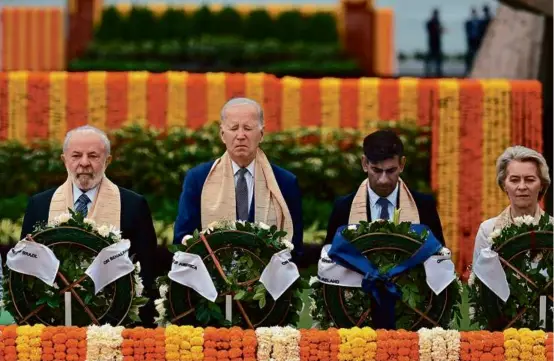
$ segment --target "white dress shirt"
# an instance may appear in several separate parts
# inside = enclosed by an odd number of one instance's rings
[[[367,186],[369,197],[372,220],[376,220],[380,218],[381,212],[381,206],[377,202],[381,197],[373,191],[368,182]],[[392,193],[385,198],[389,201],[388,211],[389,217],[388,221],[392,221],[397,204],[399,188],[398,183]]]
[[[73,194],[74,204],[74,208],[75,210],[77,206],[77,202],[80,196],[84,193],[87,195],[90,200],[90,201],[87,205],[87,212],[90,212],[91,207],[94,202],[97,195],[99,186],[98,185],[95,187],[91,189],[86,192],[82,192],[73,182]]]
[[[254,188],[255,164],[255,159],[246,167],[247,171],[245,174],[245,178],[248,190],[248,212],[250,212],[250,208],[252,203]],[[238,171],[242,168],[233,161],[232,162],[232,166],[234,175],[235,187],[236,188],[239,177]]]

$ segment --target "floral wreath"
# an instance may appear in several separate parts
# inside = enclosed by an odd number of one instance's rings
[[[491,250],[498,253],[506,267],[504,268],[510,289],[510,296],[505,303],[500,303],[499,298],[480,281],[472,270],[468,279],[468,283],[470,306],[470,318],[476,327],[496,329],[504,328],[505,324],[511,323],[510,327],[539,329],[540,325],[538,308],[532,306],[537,299],[529,295],[540,295],[541,289],[553,280],[553,256],[552,233],[554,228],[549,215],[545,213],[538,222],[530,215],[514,218],[512,223],[500,229],[496,229],[489,235],[488,240]],[[552,325],[553,312],[547,312],[546,325]],[[552,298],[548,303],[552,309]],[[523,308],[527,308],[524,313],[520,314]]]
[[[70,283],[76,283],[71,291],[76,293],[87,307],[107,308],[104,313],[107,322],[127,325],[141,321],[138,310],[148,302],[148,298],[142,296],[144,288],[140,273],[141,269],[140,262],[134,263],[134,270],[130,274],[115,281],[108,285],[98,294],[94,295],[94,285],[91,279],[85,276],[85,272],[98,252],[105,247],[123,240],[121,236],[121,231],[112,225],[97,225],[94,220],[83,217],[81,213],[68,209],[69,213],[62,213],[49,222],[40,222],[35,225],[31,237],[32,239],[47,246],[51,243],[56,243],[51,249],[60,261],[58,276],[64,273]],[[55,325],[60,325],[64,323],[63,314],[63,295],[60,291],[59,277],[51,287],[31,276],[27,276],[11,271],[6,264],[3,281],[3,307],[19,322],[27,322],[31,314],[40,312],[38,308],[50,313],[48,321]],[[20,312],[20,302],[13,302],[17,297],[17,291],[23,292],[28,291],[41,296],[33,305],[28,305],[35,308],[29,315],[25,315]],[[73,306],[73,320],[75,324],[79,324],[79,312],[78,307]],[[112,293],[114,289],[123,284],[130,292],[117,292],[117,297]],[[110,313],[110,309],[120,309],[119,318]],[[123,304],[113,306],[110,301]],[[60,247],[59,242],[68,246]],[[90,318],[88,323],[84,322],[83,326],[90,324]],[[81,276],[80,282],[75,281]],[[95,251],[92,257],[90,251]],[[55,235],[49,234],[55,231]],[[89,243],[83,243],[87,239]]]
[[[411,222],[399,222],[399,210],[395,210],[395,215],[393,221],[387,221],[379,219],[371,222],[362,221],[358,224],[350,225],[342,230],[342,234],[347,240],[352,241],[370,238],[362,245],[357,246],[362,252],[371,251],[365,255],[382,273],[391,269],[412,254],[428,237],[427,229],[419,234],[411,230]],[[371,326],[367,312],[368,298],[366,293],[360,288],[339,287],[322,283],[317,277],[312,277],[309,282],[312,289],[310,312],[312,317],[322,329],[333,327]],[[410,271],[408,276],[396,283],[402,294],[402,302],[397,302],[396,309],[397,318],[396,322],[397,328],[410,329],[413,325],[411,319],[407,315],[411,308],[422,307],[425,300],[425,294],[419,291],[424,287],[428,288],[423,267],[417,267]],[[442,293],[434,297],[433,305],[425,306],[437,318],[440,326],[447,327],[453,321],[448,313],[460,303],[462,286],[460,281],[457,277]],[[337,315],[344,313],[353,325],[337,324]],[[444,247],[438,253],[443,256],[449,256],[452,252]],[[392,246],[395,250],[404,249],[405,253],[385,249]],[[406,242],[408,237],[413,242]],[[415,248],[409,252],[409,247]]]
[[[219,294],[232,294],[234,302],[245,304],[257,304],[257,309],[266,312],[267,306],[272,300],[263,284],[258,281],[264,266],[260,261],[266,256],[265,262],[270,262],[268,256],[283,250],[293,251],[294,245],[285,237],[287,232],[278,230],[276,226],[270,226],[262,222],[253,223],[242,221],[225,221],[211,222],[206,229],[202,231],[197,230],[191,235],[184,236],[181,244],[168,246],[171,253],[175,253],[179,251],[199,254],[207,251],[202,237],[206,241],[221,232],[247,233],[255,236],[257,240],[251,247],[256,248],[251,254],[247,253],[219,256],[218,261],[222,264],[233,263],[232,270],[226,270],[226,281],[222,281],[220,276],[214,271],[209,272]],[[233,322],[225,321],[222,307],[217,303],[211,302],[201,297],[194,306],[195,310],[193,318],[183,318],[179,321],[174,318],[179,318],[172,309],[170,302],[170,291],[172,287],[186,288],[188,292],[193,292],[184,286],[171,281],[168,276],[164,276],[156,278],[156,285],[159,290],[160,298],[154,301],[158,315],[154,322],[163,327],[175,323],[187,322],[205,325],[228,326],[244,324],[244,319],[248,317],[241,308],[242,318],[239,322],[233,316]],[[288,310],[286,318],[282,322],[288,324],[296,324],[303,304],[301,298],[301,291],[309,286],[306,282],[299,277],[285,294],[290,293],[289,299],[283,296],[273,304],[281,304],[288,303],[286,310]],[[228,242],[224,247],[233,247],[233,242]],[[215,249],[210,240],[211,248]]]

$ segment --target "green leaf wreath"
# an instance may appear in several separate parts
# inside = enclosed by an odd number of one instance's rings
[[[363,252],[372,247],[373,241],[368,241],[363,245],[356,245],[366,256],[383,274],[411,256],[412,252],[398,252],[398,248],[403,248],[408,237],[415,242],[417,247],[424,243],[429,233],[425,229],[420,235],[410,230],[411,222],[398,222],[397,214],[393,222],[379,220],[371,222],[362,221],[357,225],[350,225],[343,230],[342,234],[347,240],[352,241],[360,240],[369,235],[379,236],[381,245],[374,245],[380,248],[391,242],[392,249]],[[402,302],[396,302],[396,328],[411,329],[420,321],[415,321],[420,317],[406,305],[414,308],[431,310],[431,305],[427,305],[429,292],[432,292],[426,283],[425,269],[421,266],[404,273],[395,281],[402,293]],[[318,323],[318,327],[325,329],[331,327],[349,327],[349,325],[337,324],[333,315],[337,315],[337,301],[329,302],[326,293],[329,288],[337,289],[337,286],[326,285],[320,282],[317,277],[311,277],[310,284],[312,289],[311,300],[311,317]],[[368,296],[361,288],[353,288],[341,287],[338,297],[342,299],[341,304],[349,318],[353,320],[359,320],[368,311],[370,303]],[[460,301],[461,283],[457,280],[447,288],[448,294],[444,301],[448,305],[437,312],[430,311],[443,327],[448,327],[451,321],[450,309]],[[371,320],[368,316],[359,326],[371,326]],[[442,248],[441,254],[449,254],[449,250]],[[428,290],[427,294],[421,290]],[[436,303],[437,297],[433,295]],[[438,296],[444,295],[445,291]]]
[[[182,244],[169,246],[169,250],[173,253],[179,251],[192,253],[205,252],[205,247],[200,237],[202,233],[206,236],[212,247],[210,238],[222,232],[236,231],[237,235],[244,234],[254,235],[256,240],[249,248],[249,252],[243,252],[240,247],[235,247],[232,240],[228,240],[224,246],[225,251],[216,251],[220,264],[227,278],[226,282],[219,275],[209,257],[204,260],[219,295],[217,300],[213,303],[187,289],[188,294],[197,297],[193,303],[195,310],[193,318],[181,319],[172,323],[189,322],[205,326],[210,325],[218,326],[245,325],[244,320],[238,312],[234,312],[232,323],[224,319],[224,299],[223,294],[232,294],[234,300],[240,301],[248,312],[268,313],[275,309],[273,305],[287,303],[286,309],[287,315],[282,321],[286,324],[296,324],[299,317],[299,312],[302,308],[301,292],[308,287],[307,283],[299,278],[289,289],[290,297],[283,296],[276,301],[271,298],[264,286],[258,280],[271,255],[285,249],[293,250],[293,244],[285,238],[287,232],[277,230],[277,226],[269,226],[263,223],[253,223],[241,221],[221,221],[210,224],[207,229],[201,232],[195,231],[193,235],[185,236]],[[154,302],[159,315],[154,319],[158,325],[163,326],[170,324],[175,316],[170,304],[169,295],[171,287],[186,288],[171,281],[168,276],[157,277],[156,283],[161,297]],[[271,323],[271,317],[264,321]]]
[[[510,296],[507,301],[503,302],[477,278],[472,271],[468,283],[470,302],[470,315],[473,321],[482,329],[502,329],[506,327],[528,328],[535,329],[543,327],[552,327],[553,317],[552,287],[553,273],[553,248],[552,239],[553,226],[549,214],[544,214],[537,224],[532,216],[516,217],[513,223],[499,230],[493,231],[489,237],[492,251],[496,252],[512,266],[503,267],[510,289]],[[539,298],[541,294],[547,296],[547,303],[546,324],[541,324],[539,317]]]
[[[34,226],[31,236],[34,240],[49,247],[60,261],[59,271],[70,283],[82,277],[100,250],[122,240],[120,231],[112,225],[97,225],[94,220],[86,218],[70,209],[68,213],[61,214],[49,223],[42,222]],[[35,317],[24,322],[41,321],[47,324],[56,325],[64,325],[64,294],[59,292],[65,285],[57,278],[52,288],[35,277],[20,274],[10,270],[5,264],[3,283],[3,307],[20,323],[25,315],[21,312],[24,307],[28,312],[42,306],[42,310]],[[115,281],[96,294],[93,282],[88,276],[73,289],[101,322],[125,325],[140,322],[139,309],[148,302],[148,298],[141,296],[144,288],[140,275],[140,263],[136,261],[134,271],[120,280],[127,283],[130,293],[123,294],[119,292],[118,297],[114,297],[115,285],[119,280]],[[72,324],[82,326],[91,325],[91,319],[74,300],[72,306]],[[111,317],[117,314],[123,318]],[[114,313],[111,309],[120,309]],[[119,305],[111,304],[120,301]],[[92,249],[91,245],[97,248]]]

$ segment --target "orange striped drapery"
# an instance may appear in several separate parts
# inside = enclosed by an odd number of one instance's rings
[[[1,24],[2,28],[0,32],[2,39],[0,69],[6,71],[17,70],[48,71],[65,69],[65,46],[64,17],[62,8],[35,7],[4,7],[0,9]]]
[[[432,127],[432,187],[435,192],[448,246],[453,250],[459,270],[470,263],[473,241],[480,222],[499,213],[508,202],[495,184],[495,160],[507,145],[521,144],[542,152],[542,88],[537,81],[427,79],[403,78],[397,80],[372,78],[350,79],[325,78],[304,80],[290,77],[280,79],[268,74],[197,74],[177,72],[154,74],[144,72],[122,73],[8,72],[0,74],[0,141],[11,139],[26,142],[35,139],[62,140],[66,130],[89,122],[103,129],[116,129],[127,124],[136,123],[162,129],[175,126],[197,128],[217,120],[220,108],[227,99],[234,96],[248,96],[260,102],[265,110],[266,130],[271,132],[299,127],[357,128],[364,132],[373,130],[370,123],[381,120]]]

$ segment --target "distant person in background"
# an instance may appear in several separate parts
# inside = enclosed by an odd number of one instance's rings
[[[488,5],[484,5],[483,8],[483,17],[480,22],[480,27],[479,42],[478,47],[480,46],[484,38],[489,25],[492,19]]]
[[[428,38],[428,52],[425,67],[426,76],[431,76],[431,68],[434,67],[434,76],[438,77],[442,77],[442,44],[441,40],[444,29],[439,18],[439,10],[434,8],[431,18],[426,22],[426,27]]]
[[[467,45],[467,50],[465,62],[466,68],[466,74],[469,74],[472,68],[474,59],[478,50],[481,41],[482,31],[482,21],[478,17],[477,10],[474,8],[472,8],[470,17],[465,23],[465,29]]]

